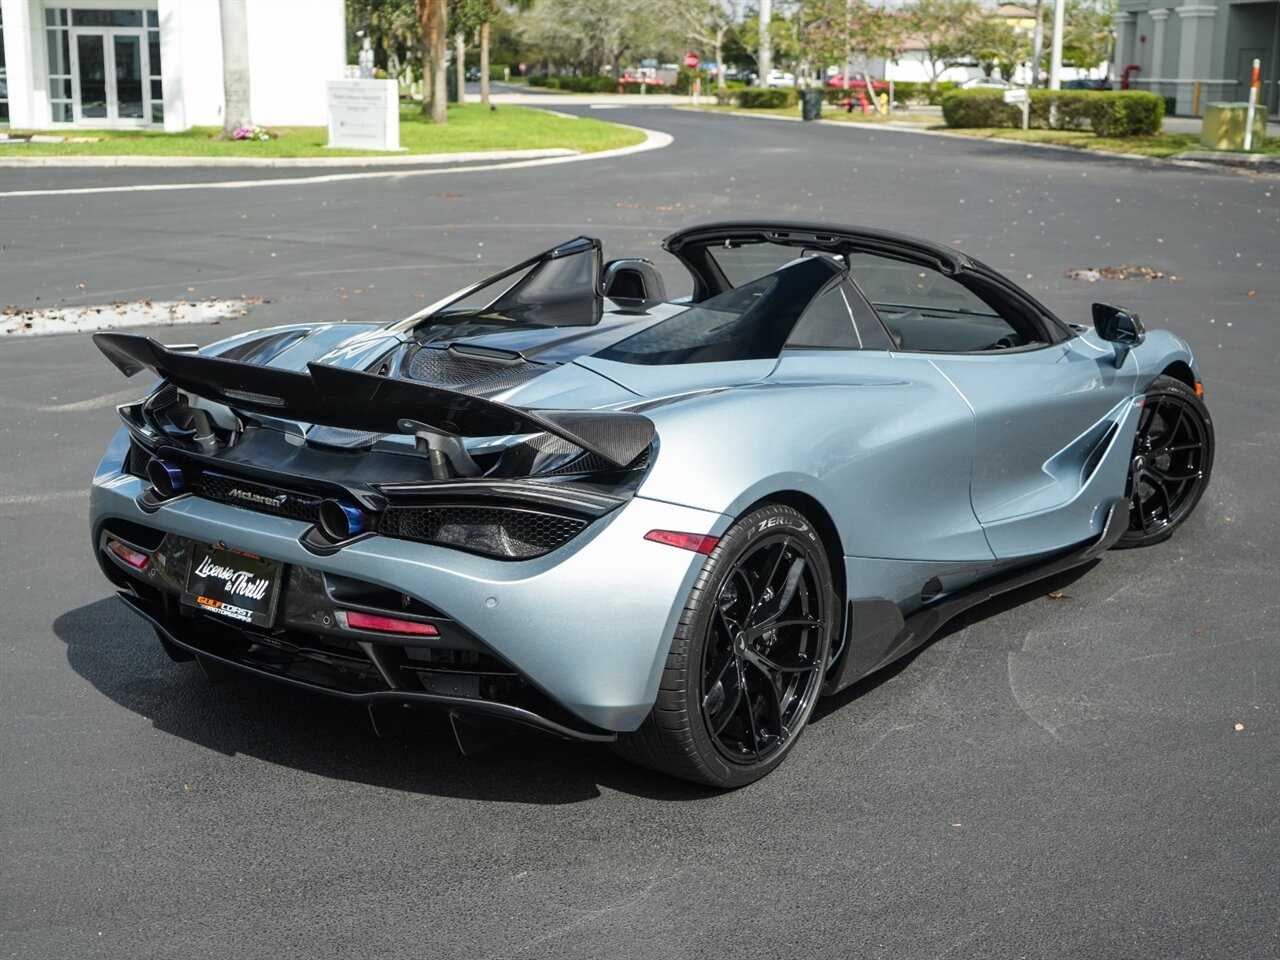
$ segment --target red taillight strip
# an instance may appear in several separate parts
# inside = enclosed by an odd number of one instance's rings
[[[150,557],[133,549],[114,539],[108,539],[106,545],[113,554],[130,566],[140,571],[144,570],[149,566]]]
[[[339,615],[344,618],[348,628],[379,632],[426,636],[438,636],[438,630],[434,625],[353,611],[339,611]]]
[[[644,539],[707,555],[711,553],[719,542],[719,538],[714,536],[662,530],[653,530],[645,535]]]

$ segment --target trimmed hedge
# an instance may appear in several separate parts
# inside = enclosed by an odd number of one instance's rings
[[[683,92],[676,89],[660,85],[625,82],[621,83],[608,76],[587,76],[566,75],[562,76],[532,76],[528,78],[528,86],[572,92],[597,93],[640,93],[642,89],[652,92]]]
[[[748,109],[783,108],[795,107],[798,103],[796,90],[789,88],[746,88],[736,92],[737,103],[739,107]]]
[[[1029,126],[1036,129],[1089,130],[1100,136],[1116,137],[1152,135],[1160,131],[1165,109],[1164,99],[1152,93],[1136,91],[1031,90]],[[1004,104],[1001,90],[953,90],[942,98],[943,118],[949,127],[1020,127],[1023,120],[1020,105]]]

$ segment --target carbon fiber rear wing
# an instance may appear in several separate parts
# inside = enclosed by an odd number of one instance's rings
[[[146,368],[184,391],[243,411],[342,428],[391,434],[402,433],[401,420],[418,421],[451,436],[496,437],[534,433],[552,434],[619,467],[629,464],[652,443],[655,425],[643,415],[617,411],[567,410],[531,410],[424,384],[314,363],[303,373],[232,360],[170,350],[150,337],[117,333],[97,333],[93,343],[129,378]]]

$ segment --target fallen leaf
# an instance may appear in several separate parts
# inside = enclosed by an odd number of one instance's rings
[[[1255,297],[1257,293],[1256,289],[1252,289],[1247,292],[1247,296],[1251,297]]]
[[[1051,599],[1058,600],[1064,598],[1064,592],[1056,590],[1048,593],[1048,597]]]
[[[1238,722],[1234,725],[1234,729],[1238,732],[1244,730],[1244,724]]]

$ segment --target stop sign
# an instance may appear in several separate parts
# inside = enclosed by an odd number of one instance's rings
[[[686,54],[685,61],[685,66],[690,69],[696,69],[699,64],[699,57],[697,53],[691,52]]]

